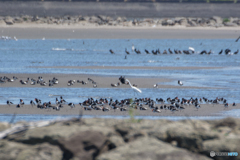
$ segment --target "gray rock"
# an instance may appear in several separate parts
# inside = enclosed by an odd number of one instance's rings
[[[15,17],[14,19],[14,23],[23,23],[23,19],[20,17]]]
[[[141,138],[133,142],[127,144],[123,146],[117,148],[109,152],[102,154],[98,157],[97,156],[97,160],[127,160],[131,159],[144,160],[168,160],[172,159],[185,160],[193,160],[191,159],[200,160],[206,160],[211,159],[204,156],[197,154],[195,154],[184,149],[177,148],[167,143],[162,142],[153,138],[149,138],[145,137],[146,138]]]
[[[203,150],[205,151],[201,152],[208,156],[211,151],[218,152],[238,152],[239,155],[240,151],[240,146],[239,148],[240,141],[239,136],[235,138],[220,139],[212,140],[205,141],[203,144]],[[218,156],[217,159],[220,160],[239,160],[240,158],[239,156],[235,157]]]
[[[222,24],[222,20],[223,21],[221,17],[215,16],[214,16],[210,19],[213,19],[216,23],[221,24]]]
[[[188,24],[192,27],[198,26],[196,22],[191,20],[188,20]]]
[[[74,135],[67,139],[61,140],[59,142],[64,150],[66,150],[70,152],[68,156],[70,159],[72,154],[75,157],[73,158],[88,160],[95,159],[95,157],[104,152],[108,151],[108,150],[116,147],[117,146],[112,146],[111,142],[107,139],[108,138],[101,133],[102,132],[88,131],[84,131],[86,132],[81,132],[75,135]]]
[[[6,24],[9,25],[13,25],[14,23],[14,21],[12,17],[8,16],[6,18],[5,16],[5,20],[4,18]]]
[[[56,146],[51,145],[47,143],[43,143],[38,145],[28,145],[14,142],[6,141],[2,141],[4,140],[0,141],[0,159],[9,160],[17,159],[18,160],[35,160],[39,159],[46,160],[57,160],[62,159],[62,156],[63,154],[60,148]]]
[[[237,27],[238,25],[236,23],[228,22],[224,22],[224,25],[228,27]]]

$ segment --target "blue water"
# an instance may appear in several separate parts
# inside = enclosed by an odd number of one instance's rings
[[[240,55],[218,55],[218,52],[222,49],[230,48],[232,53],[240,48],[240,44],[231,39],[215,40],[157,40],[135,39],[128,40],[120,39],[113,40],[99,39],[83,40],[23,40],[13,41],[15,40],[6,41],[0,40],[0,72],[2,76],[5,73],[50,73],[73,74],[94,74],[112,76],[139,76],[144,77],[167,78],[173,80],[164,84],[177,86],[176,80],[180,79],[184,82],[184,86],[199,87],[207,87],[203,89],[165,89],[161,88],[157,89],[142,89],[143,93],[137,97],[165,98],[178,96],[179,98],[202,97],[207,97],[211,99],[218,97],[224,97],[231,103],[233,102],[240,103]],[[6,100],[10,100],[18,104],[20,97],[27,102],[35,98],[39,98],[43,101],[55,101],[55,98],[62,94],[66,100],[70,102],[79,103],[89,97],[98,98],[107,98],[120,99],[134,97],[133,92],[129,89],[103,88],[9,88],[0,87],[0,104],[5,104]],[[60,68],[40,68],[47,66],[164,66],[180,66],[190,67],[194,66],[205,67],[222,67],[224,68],[193,70],[166,70],[162,70],[110,69],[94,69]],[[157,55],[149,55],[145,54],[144,49],[151,51],[159,48],[161,52],[166,49],[170,48],[172,49],[187,50],[189,47],[194,47],[197,53],[192,55],[177,54]],[[210,55],[198,55],[203,50],[211,50],[214,52]],[[139,55],[131,51],[132,45],[143,53]],[[130,53],[125,60],[125,55],[125,47]],[[110,54],[109,49],[112,49],[116,54]]]

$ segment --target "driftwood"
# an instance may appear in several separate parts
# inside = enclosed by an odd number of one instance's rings
[[[0,139],[3,139],[9,135],[10,135],[20,132],[35,128],[47,126],[53,124],[57,122],[66,121],[66,119],[62,119],[58,120],[54,120],[46,121],[30,122],[27,124],[14,124],[10,126],[12,127],[1,132],[0,133]]]

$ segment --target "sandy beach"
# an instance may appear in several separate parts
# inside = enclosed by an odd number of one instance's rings
[[[72,109],[66,104],[65,106],[58,111],[50,109],[40,109],[35,106],[32,107],[31,105],[25,105],[20,108],[16,108],[16,104],[14,104],[10,106],[6,105],[0,105],[0,113],[3,114],[34,114],[55,115],[78,115],[82,111],[83,116],[84,115],[91,115],[100,116],[109,115],[114,116],[112,115],[125,116],[129,116],[129,111],[119,111],[118,109],[114,111],[112,108],[109,112],[97,111],[99,110],[86,111],[81,108],[79,104],[74,105],[76,106],[76,107]],[[161,110],[161,113],[156,113],[151,111],[153,110],[149,108],[146,110],[133,109],[133,115],[138,116],[221,116],[222,112],[228,111],[234,109],[240,109],[240,104],[237,104],[237,106],[232,106],[230,103],[228,108],[225,108],[223,104],[219,104],[215,105],[211,104],[200,104],[201,108],[197,110],[193,105],[191,106],[183,106],[186,108],[182,111],[178,111],[174,112],[174,113],[169,110]],[[162,104],[157,104],[158,107],[163,106]],[[105,106],[110,108],[108,105]],[[55,104],[52,105],[55,106]],[[166,105],[169,106],[169,104]]]
[[[221,28],[205,27],[179,27],[175,26],[171,27],[114,27],[110,27],[82,26],[70,26],[44,25],[26,25],[22,24],[13,26],[5,25],[0,25],[0,35],[15,37],[19,39],[42,39],[43,37],[46,39],[236,39],[240,33],[240,27],[225,27]]]
[[[121,84],[121,85],[116,87],[112,87],[111,84],[117,84],[119,81],[120,83],[119,78],[121,76],[106,76],[98,75],[78,74],[0,74],[0,78],[6,76],[10,78],[14,76],[18,77],[17,81],[12,82],[0,83],[0,87],[14,87],[41,88],[49,88],[48,83],[47,86],[41,86],[40,84],[32,85],[29,83],[25,85],[22,85],[19,81],[21,80],[26,81],[28,77],[37,80],[39,76],[43,76],[42,77],[47,83],[55,77],[59,80],[59,83],[53,86],[50,87],[53,88],[93,88],[93,84],[87,80],[89,78],[93,79],[96,83],[97,84],[97,88],[130,88],[130,86],[125,84]],[[139,77],[135,77],[130,76],[125,78],[129,79],[132,84],[136,84],[138,88],[154,88],[153,85],[157,83],[159,85],[158,88],[178,88],[185,89],[183,88],[198,89],[210,89],[210,88],[214,89],[215,88],[213,87],[209,87],[187,86],[181,86],[177,85],[177,80],[175,80],[167,78]],[[168,85],[162,83],[166,82],[173,82],[171,81],[176,81],[176,85]],[[74,80],[76,81],[73,85],[69,86],[67,85],[69,80]],[[85,85],[80,84],[82,83],[78,83],[77,84],[77,80],[83,81],[88,83]],[[119,68],[117,67],[112,67],[115,68]]]

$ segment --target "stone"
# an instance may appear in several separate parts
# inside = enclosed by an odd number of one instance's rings
[[[10,128],[10,124],[9,124],[5,122],[1,122],[0,125],[0,132],[5,130],[9,128]],[[4,24],[6,23],[2,20],[2,21]],[[0,23],[1,25],[1,21],[0,19]]]
[[[62,156],[63,154],[61,150],[58,146],[54,146],[47,143],[43,143],[38,145],[29,145],[13,142],[0,140],[0,159],[9,160],[15,159],[20,160],[35,160],[39,159],[46,160],[57,160],[62,159]]]
[[[98,160],[127,160],[131,159],[144,160],[168,160],[172,159],[185,160],[193,160],[191,159],[200,160],[208,160],[211,158],[197,154],[188,151],[184,149],[174,147],[171,145],[158,140],[153,138],[145,137],[146,138],[141,138],[133,142],[127,144],[123,146],[117,148],[106,153],[101,154],[97,159]]]
[[[240,141],[239,136],[235,138],[220,139],[210,140],[203,142],[203,153],[208,156],[211,151],[218,152],[238,152],[238,154],[240,153],[240,149],[239,147]],[[235,160],[233,159],[239,160],[240,158],[239,156],[235,157],[218,156],[217,159],[220,160]]]
[[[101,133],[102,132],[88,131],[84,131],[86,132],[81,132],[75,135],[74,135],[67,139],[61,140],[59,142],[64,149],[70,152],[68,156],[66,154],[67,158],[72,158],[73,155],[75,157],[73,158],[88,160],[95,159],[95,157],[102,153],[107,151],[116,146],[111,146],[111,142],[107,139],[108,138]]]
[[[215,16],[214,16],[210,19],[213,19],[216,23],[221,24],[222,24],[223,21],[221,17]]]
[[[5,20],[4,18],[6,24],[9,25],[13,25],[14,23],[14,21],[12,17],[8,16],[6,18],[5,16]]]

